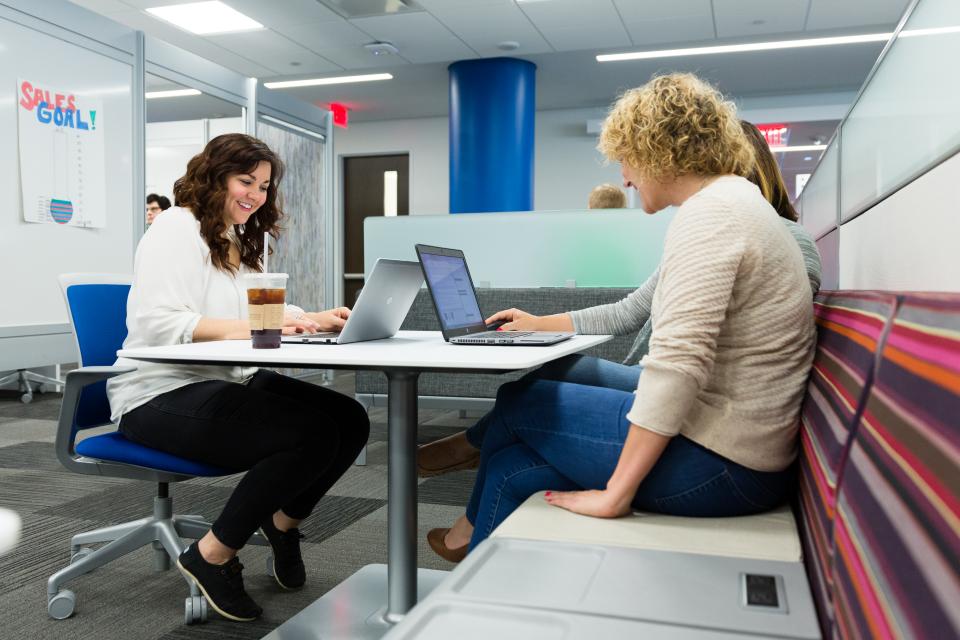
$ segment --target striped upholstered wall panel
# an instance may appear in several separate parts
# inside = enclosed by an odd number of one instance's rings
[[[846,453],[858,406],[875,369],[877,347],[896,308],[896,296],[882,293],[822,291],[815,298],[815,311],[818,333],[818,343],[807,394],[802,409],[800,472],[800,528],[811,585],[824,629],[832,625],[832,579],[833,547],[832,543],[837,481]]]
[[[960,295],[905,295],[885,344],[875,382],[871,387],[841,480],[835,530],[834,599],[836,634],[844,638],[960,638]]]

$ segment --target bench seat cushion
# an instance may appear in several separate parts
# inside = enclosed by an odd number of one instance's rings
[[[785,506],[763,514],[732,518],[694,518],[642,513],[616,519],[602,519],[579,515],[547,504],[541,491],[530,497],[493,532],[492,536],[646,549],[791,562],[800,562],[802,558],[801,546],[794,517],[789,507]]]

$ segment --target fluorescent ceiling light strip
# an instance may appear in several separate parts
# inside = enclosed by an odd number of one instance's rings
[[[145,9],[149,14],[195,34],[204,35],[261,29],[265,26],[218,0],[154,7]]]
[[[392,75],[388,73],[380,73],[378,74],[371,74],[310,79],[289,81],[265,82],[264,86],[270,89],[275,89],[327,85],[365,82],[392,79]]]
[[[770,151],[774,153],[810,151],[821,151],[827,148],[827,144],[813,145],[778,146],[771,146]]]
[[[172,90],[148,92],[145,93],[145,98],[148,99],[167,98],[176,97],[192,96],[201,95],[201,91],[194,89],[182,89],[178,90]]]
[[[605,62],[705,55],[784,49],[802,48],[887,41],[893,33],[876,33],[851,36],[845,36],[738,44],[676,49],[647,51],[613,54],[604,54],[595,56],[598,62]]]
[[[960,26],[948,26],[946,27],[941,27],[918,29],[904,29],[899,33],[899,37],[910,37],[947,34],[954,33],[960,33]]]

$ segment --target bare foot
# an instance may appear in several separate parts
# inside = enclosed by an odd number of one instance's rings
[[[210,564],[219,565],[224,564],[237,555],[237,551],[225,545],[213,534],[212,530],[207,532],[203,538],[198,541],[198,549],[203,559]]]
[[[449,548],[453,549],[462,547],[469,544],[471,538],[474,530],[473,526],[468,520],[465,515],[461,515],[456,521],[449,531],[444,539],[444,544]]]

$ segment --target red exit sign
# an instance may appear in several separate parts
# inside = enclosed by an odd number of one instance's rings
[[[329,104],[329,109],[333,114],[333,121],[334,125],[343,128],[348,128],[348,117],[349,109],[343,104],[334,102]]]
[[[778,124],[760,124],[756,126],[764,136],[769,146],[785,146],[787,142],[789,128],[784,124],[776,123]]]

